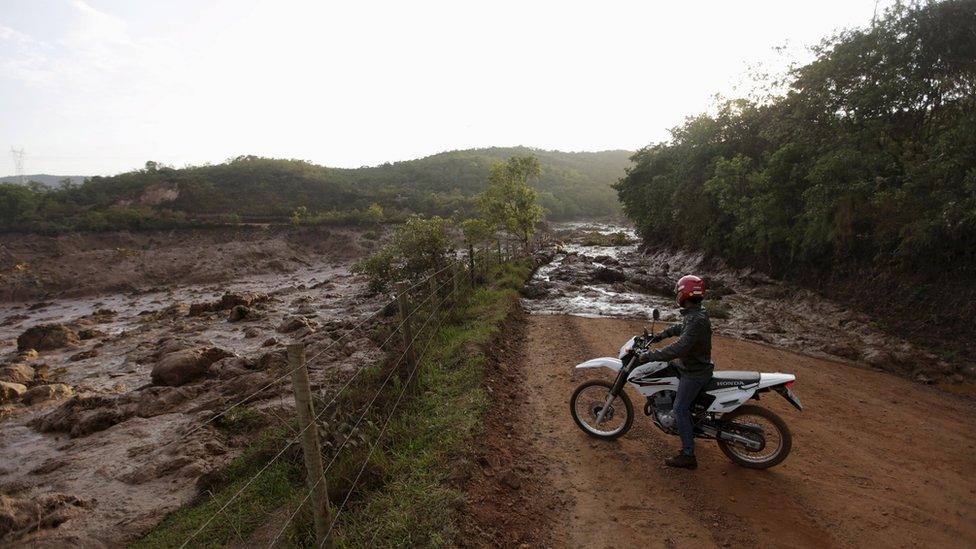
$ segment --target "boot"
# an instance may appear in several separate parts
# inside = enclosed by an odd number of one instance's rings
[[[694,455],[688,455],[680,452],[678,455],[665,460],[665,464],[670,467],[693,469],[697,469],[697,461]]]

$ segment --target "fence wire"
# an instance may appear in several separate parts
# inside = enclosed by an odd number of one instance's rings
[[[324,467],[322,476],[308,489],[306,494],[268,546],[269,548],[275,545],[287,529],[291,522],[304,506],[322,480],[337,460],[341,452],[367,414],[373,404],[394,374],[416,340],[423,332],[434,316],[441,312],[448,297],[444,297],[431,313],[400,355],[381,386],[376,393],[342,443],[336,450],[328,465]],[[425,355],[431,342],[437,334],[436,328],[428,338],[423,350],[416,360],[409,377],[402,387],[399,395],[381,429],[366,459],[368,461],[376,445],[383,435],[387,427]],[[362,473],[362,468],[359,473],[351,488],[349,494],[353,491]],[[438,330],[443,321],[443,314],[438,324]],[[438,289],[446,285],[449,281],[445,281]],[[450,280],[452,282],[457,275],[456,273]],[[433,292],[428,298],[437,294]],[[334,523],[330,524],[330,532]]]
[[[194,538],[202,532],[267,470],[293,445],[300,440],[302,434],[309,428],[316,425],[318,420],[350,385],[351,383],[365,368],[360,368],[333,396],[331,401],[318,412],[311,422],[294,435],[292,439],[238,490],[214,513],[181,544],[180,548],[186,547]],[[387,384],[418,337],[447,300],[446,296],[431,313],[404,350],[380,387],[364,410],[358,421],[337,451],[319,481],[333,464],[342,449]],[[380,348],[386,345],[402,328],[407,321],[450,282],[455,280],[457,272],[452,277],[441,283],[422,301],[416,304],[412,309],[391,332]],[[204,422],[204,424],[186,434],[184,438],[197,431],[205,425],[217,419],[236,407],[246,402],[256,395],[270,387],[302,366],[307,367],[312,361],[308,360],[303,364],[292,368],[256,392],[241,400]],[[313,357],[316,358],[347,335],[355,331],[388,306],[388,302],[385,306],[373,313]],[[455,264],[451,263],[401,292],[397,298],[408,293],[422,284],[428,283],[434,277]],[[311,489],[302,503],[306,502],[311,493]],[[275,542],[284,530],[275,537]],[[410,380],[414,376],[411,372]]]

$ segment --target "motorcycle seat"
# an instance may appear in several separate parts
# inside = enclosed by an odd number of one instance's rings
[[[719,371],[713,373],[713,376],[703,390],[705,391],[756,384],[760,381],[760,372],[732,371]]]

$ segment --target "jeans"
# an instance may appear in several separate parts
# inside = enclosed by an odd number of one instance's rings
[[[682,453],[692,456],[694,455],[694,439],[691,409],[692,404],[707,382],[691,379],[683,375],[679,380],[677,395],[674,402],[673,408],[679,433],[682,443]]]

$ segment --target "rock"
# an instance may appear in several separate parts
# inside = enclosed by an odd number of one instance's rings
[[[18,359],[27,362],[34,360],[38,358],[38,353],[35,349],[31,348],[18,352]]]
[[[554,286],[551,282],[541,281],[524,286],[521,292],[524,297],[528,299],[539,299],[548,295]]]
[[[620,270],[606,267],[600,267],[592,275],[592,279],[597,282],[608,283],[622,282],[627,280],[627,276]]]
[[[41,385],[32,388],[22,396],[22,401],[28,405],[50,400],[58,400],[72,396],[75,393],[69,385],[61,383],[53,383],[55,384]]]
[[[862,353],[861,358],[864,362],[872,366],[888,370],[892,368],[893,358],[890,353],[882,349],[874,348],[866,348]]]
[[[276,338],[272,337],[267,339],[262,343],[262,347],[269,347],[277,345],[279,342]]]
[[[263,332],[257,327],[252,326],[244,329],[244,338],[252,338],[259,337]]]
[[[599,263],[603,265],[617,266],[620,264],[618,260],[610,256],[606,255],[599,255],[593,258],[593,262]]]
[[[288,364],[287,355],[284,350],[274,350],[266,353],[259,358],[257,363],[257,367],[262,370],[275,369],[282,369],[286,368]]]
[[[12,364],[0,368],[0,381],[4,381],[12,383],[23,384],[29,383],[34,380],[35,370],[31,367],[24,364]]]
[[[674,284],[671,280],[664,276],[653,275],[655,276],[638,275],[631,277],[629,283],[637,290],[646,293],[672,297],[674,294]]]
[[[39,530],[43,528],[54,528],[71,519],[81,515],[82,509],[92,504],[74,496],[57,493],[46,493],[27,498],[23,498],[0,494],[0,539],[5,539],[8,534],[29,530]],[[5,541],[14,544],[12,538]],[[43,517],[39,523],[37,517]],[[85,546],[85,542],[76,546]]]
[[[196,303],[191,305],[188,312],[189,316],[196,316],[209,312],[232,309],[237,306],[241,305],[247,307],[251,307],[255,304],[268,300],[268,295],[261,293],[249,292],[241,294],[225,293],[219,301],[204,303]]]
[[[102,396],[79,396],[73,397],[50,412],[29,422],[30,426],[40,432],[64,432],[73,437],[83,436],[106,429],[130,417],[131,413],[122,410],[113,398]]]
[[[278,326],[277,331],[280,333],[288,333],[293,332],[301,328],[308,328],[313,329],[318,326],[314,321],[302,316],[294,316],[286,319]]]
[[[98,329],[89,328],[85,329],[78,330],[78,335],[81,340],[88,340],[92,339],[105,337],[108,333]]]
[[[235,305],[231,310],[228,316],[228,322],[237,322],[247,319],[251,314],[251,309],[244,305]]]
[[[23,351],[29,349],[34,349],[38,351],[52,350],[70,346],[78,345],[80,341],[78,336],[73,330],[62,324],[45,324],[32,327],[19,336],[17,340],[18,344],[18,351]]]
[[[217,376],[218,379],[231,379],[249,373],[247,366],[247,362],[243,357],[233,356],[224,358],[213,363],[210,368],[210,372]]]
[[[27,387],[24,384],[0,381],[0,404],[16,401],[27,391]]]
[[[92,358],[97,357],[99,354],[96,349],[89,349],[91,350],[81,352],[73,355],[69,357],[69,361],[75,362]]]
[[[210,348],[197,348],[180,350],[163,355],[153,368],[151,374],[152,382],[156,385],[179,386],[183,385],[207,374],[210,366],[219,359],[234,355],[222,349],[212,347]]]

